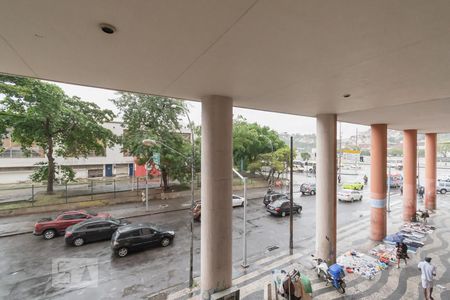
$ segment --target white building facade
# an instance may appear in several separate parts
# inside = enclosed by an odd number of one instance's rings
[[[132,176],[134,171],[133,158],[121,152],[121,145],[115,145],[114,147],[106,149],[105,156],[92,156],[76,158],[66,158],[58,157],[54,159],[58,165],[63,165],[72,167],[76,173],[76,178],[110,177],[117,176]],[[26,157],[24,153],[20,150],[20,145],[13,144],[8,140],[3,145],[5,150],[0,157],[0,183],[17,183],[30,181],[29,177],[33,172],[36,163],[48,161],[39,151],[39,149],[33,149],[31,157]],[[120,122],[104,123],[104,127],[110,129],[115,135],[120,135],[124,132]]]

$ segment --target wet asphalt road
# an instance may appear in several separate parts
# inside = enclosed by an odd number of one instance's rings
[[[131,254],[123,259],[112,256],[109,241],[87,244],[78,248],[65,245],[63,236],[49,241],[28,234],[0,239],[0,253],[2,258],[0,262],[0,298],[9,299],[79,299],[80,297],[92,299],[115,299],[120,298],[131,299],[145,295],[150,295],[158,291],[187,281],[189,266],[189,211],[181,211],[130,219],[133,223],[144,222],[151,222],[159,225],[165,229],[175,230],[176,234],[173,244],[165,248],[154,248]],[[248,256],[250,262],[267,253],[269,247],[275,246],[280,248],[273,251],[274,255],[279,251],[287,251],[289,243],[289,217],[274,217],[268,214],[262,204],[262,198],[249,201],[247,218]],[[98,286],[82,288],[52,285],[52,261],[59,258],[93,258],[98,265]],[[299,249],[310,243],[315,233],[315,196],[301,196],[297,192],[293,200],[303,205],[303,214],[294,216],[294,248]],[[362,217],[366,218],[369,226],[368,192],[366,188],[363,202],[347,203],[338,203],[338,227],[347,224]],[[233,213],[233,261],[236,266],[242,261],[242,240],[243,208],[234,208]],[[200,232],[200,223],[195,223],[195,237],[194,276],[199,276]],[[239,270],[235,269],[233,274],[237,275]]]

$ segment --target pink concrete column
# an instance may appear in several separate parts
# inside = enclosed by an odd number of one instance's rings
[[[232,164],[232,115],[233,103],[231,98],[219,96],[211,96],[202,100],[202,113],[201,176],[201,201],[202,205],[201,216],[201,299],[208,299],[214,293],[231,287],[232,281]]]
[[[437,133],[427,133],[425,136],[425,208],[432,210],[436,209],[436,180],[437,176],[436,167],[437,140]]]
[[[371,225],[370,238],[375,241],[382,241],[386,235],[387,228],[386,215],[386,202],[387,180],[387,175],[386,171],[387,163],[387,124],[375,124],[371,126],[371,170],[370,174],[371,210]]]
[[[336,221],[336,212],[337,200],[336,189],[337,185],[336,166],[336,115],[332,114],[321,114],[316,117],[317,130],[317,150],[316,183],[317,187],[316,202],[316,255],[330,263],[336,262]]]
[[[409,222],[414,217],[416,212],[417,190],[417,130],[404,130],[403,153],[404,158],[403,159],[403,221]]]

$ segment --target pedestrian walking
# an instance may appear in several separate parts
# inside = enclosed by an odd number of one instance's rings
[[[436,268],[435,266],[431,264],[431,258],[429,257],[425,257],[425,260],[420,262],[418,265],[418,269],[421,271],[421,275],[422,287],[424,291],[424,295],[426,300],[435,300],[432,296],[433,286],[433,279],[436,275]]]
[[[341,182],[341,177],[342,176],[338,175],[338,184],[342,183]]]
[[[418,192],[421,199],[423,199],[424,195],[424,191],[425,191],[423,186],[420,186],[419,188],[419,192]]]
[[[400,268],[400,263],[401,259],[403,259],[405,263],[406,266],[407,264],[407,258],[409,258],[408,254],[407,253],[407,245],[402,242],[397,242],[396,245],[396,252],[397,264],[397,268]]]

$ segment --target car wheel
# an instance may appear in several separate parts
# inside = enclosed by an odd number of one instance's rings
[[[362,195],[359,199],[359,201],[362,201],[362,197],[363,199]]]
[[[281,216],[284,217],[286,216],[286,213],[284,212],[282,212]]]
[[[48,240],[53,239],[56,235],[56,231],[52,229],[47,229],[49,230],[45,230],[43,234],[44,239]]]
[[[244,202],[243,200],[240,206],[243,207],[244,207]]]
[[[303,209],[299,208],[296,210],[297,214],[300,214],[302,210]]]
[[[77,247],[82,246],[84,243],[84,239],[82,238],[77,238],[73,241],[73,245]]]
[[[310,194],[311,195],[315,195],[315,191],[311,191]]]
[[[447,192],[447,190],[445,189],[441,189],[440,192],[442,194],[446,194]]]
[[[126,247],[122,247],[118,249],[117,254],[120,257],[125,257],[128,253],[128,249]]]
[[[170,245],[170,239],[166,237],[162,239],[161,242],[161,246],[164,247],[168,247],[166,246]]]

